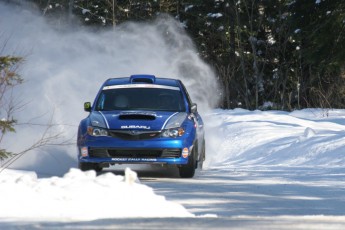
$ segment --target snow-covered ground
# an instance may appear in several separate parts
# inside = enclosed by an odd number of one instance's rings
[[[211,145],[208,149],[209,156],[207,164],[211,167],[225,167],[233,165],[269,165],[292,166],[304,166],[343,167],[345,164],[344,151],[345,153],[345,110],[315,109],[294,111],[290,113],[279,111],[255,111],[251,112],[241,109],[237,109],[230,111],[217,110],[207,116],[208,125],[207,140]]]
[[[116,175],[110,170],[97,176],[93,171],[83,172],[73,168],[62,177],[41,178],[33,172],[5,170],[0,174],[0,217],[1,221],[37,220],[62,221],[91,220],[109,218],[150,217],[184,217],[193,218],[206,217],[261,216],[290,215],[313,216],[316,220],[328,215],[332,216],[345,217],[345,162],[344,158],[345,142],[345,110],[331,110],[313,109],[290,112],[274,111],[251,111],[240,109],[233,110],[216,110],[204,115],[207,133],[207,159],[204,171],[199,171],[195,179],[175,179],[170,175],[159,175],[157,180],[137,179],[136,173],[128,169],[124,175]],[[165,191],[162,187],[167,180],[171,185],[169,191]],[[202,188],[203,192],[194,191],[189,185]],[[187,196],[186,189],[197,196]],[[207,193],[214,194],[208,197]],[[150,185],[157,189],[152,189]]]
[[[2,207],[0,210],[0,221],[62,221],[91,220],[107,218],[140,217],[193,217],[194,215],[189,212],[179,204],[167,201],[164,197],[156,195],[152,189],[145,185],[138,183],[136,173],[127,168],[125,176],[117,176],[112,173],[107,173],[99,176],[93,171],[83,172],[78,169],[72,169],[62,177],[54,177],[43,179],[38,179],[35,173],[22,172],[9,170],[4,171],[0,177],[0,202]]]

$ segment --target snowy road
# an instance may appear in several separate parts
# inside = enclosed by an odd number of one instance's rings
[[[140,166],[131,168],[138,173],[141,184],[146,185],[164,199],[181,205],[197,217],[162,218],[161,214],[170,208],[160,208],[156,218],[129,218],[125,215],[120,218],[106,219],[103,215],[95,221],[74,222],[64,219],[59,222],[34,222],[28,223],[15,221],[1,224],[1,229],[17,229],[21,226],[26,229],[319,229],[345,229],[345,159],[343,154],[345,150],[345,110],[331,110],[326,117],[316,110],[295,111],[291,113],[274,111],[270,112],[250,111],[237,109],[229,111],[218,110],[208,117],[208,152],[205,163],[206,169],[198,172],[193,179],[182,179],[177,177],[177,171],[152,168],[145,170]],[[109,190],[105,200],[94,205],[85,213],[105,214],[118,212],[122,215],[127,207],[131,212],[139,210],[138,205],[149,199],[138,191],[133,189],[124,195],[116,195],[120,185],[109,181],[110,177],[90,178],[77,172],[71,172],[70,176],[62,178],[60,184],[70,183],[72,175],[73,181],[89,186],[82,190],[92,192],[94,188],[99,188],[99,183],[105,180]],[[44,181],[29,180],[30,183],[21,183],[9,180],[10,184],[27,185],[36,184],[40,186],[29,186],[27,190],[45,185]],[[116,166],[104,172],[112,172],[116,175],[123,174],[123,168]],[[150,202],[144,206],[144,213],[140,213],[139,217],[154,210]],[[129,200],[123,207],[117,202],[108,205],[118,197]],[[85,177],[89,183],[82,183]],[[54,184],[56,179],[49,180]],[[4,188],[9,187],[4,182]],[[65,187],[54,186],[61,189]],[[130,194],[136,194],[133,198]],[[65,196],[70,197],[68,192]]]
[[[175,178],[174,170],[166,174],[156,173],[139,173],[141,182],[153,188],[157,194],[165,196],[169,200],[182,204],[189,211],[201,218],[193,220],[177,221],[176,228],[180,225],[192,229],[200,228],[225,229],[231,228],[248,229],[258,228],[273,229],[345,229],[345,169],[341,167],[328,169],[319,167],[300,167],[256,166],[252,167],[213,169],[201,171],[192,179],[183,179]]]
[[[274,166],[270,167],[264,166],[258,166],[254,167],[233,169],[211,169],[199,172],[195,178],[191,179],[165,178],[148,178],[142,177],[141,181],[154,189],[157,194],[163,195],[169,200],[180,203],[191,212],[199,216],[210,214],[220,217],[247,216],[261,216],[294,215],[300,216],[309,215],[326,215],[345,216],[345,170],[342,168],[332,168],[332,169],[313,167],[314,168],[298,167],[295,168]]]
[[[28,224],[22,223],[26,229],[114,229],[345,229],[345,168],[331,168],[301,167],[255,166],[257,167],[226,168],[208,169],[200,172],[192,179],[184,179],[176,178],[177,172],[173,170],[165,172],[156,170],[138,172],[141,183],[145,184],[153,188],[158,195],[163,195],[168,200],[182,204],[189,211],[196,215],[196,218],[152,218],[99,220],[87,222],[56,223],[52,222]],[[111,171],[118,175],[122,171]],[[11,228],[11,223],[6,227]]]
[[[158,195],[163,195],[167,200],[176,202],[183,205],[189,211],[197,216],[197,218],[165,219],[121,220],[119,229],[123,228],[134,229],[171,229],[175,228],[188,229],[291,229],[345,229],[345,169],[341,167],[337,168],[305,167],[254,166],[253,166],[252,167],[230,168],[218,168],[199,171],[194,179],[183,179],[177,178],[177,171],[171,170],[164,172],[160,170],[154,171],[138,171],[140,182],[153,188]],[[121,171],[114,171],[117,175]],[[119,225],[113,225],[114,229]],[[109,220],[109,224],[114,223]]]

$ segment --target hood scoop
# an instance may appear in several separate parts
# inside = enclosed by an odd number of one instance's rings
[[[156,118],[156,116],[152,114],[147,114],[133,113],[130,113],[126,114],[120,114],[119,116],[119,120],[155,120]]]

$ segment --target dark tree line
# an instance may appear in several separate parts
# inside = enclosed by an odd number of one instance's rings
[[[187,32],[193,39],[202,58],[214,67],[224,92],[220,106],[224,108],[242,107],[249,109],[258,109],[269,108],[289,110],[310,107],[335,108],[344,108],[345,101],[345,2],[341,0],[280,0],[276,1],[264,0],[192,0],[188,1],[180,0],[147,0],[143,1],[127,0],[30,0],[41,10],[43,15],[54,18],[64,23],[68,20],[76,20],[86,26],[93,26],[99,28],[116,26],[121,23],[128,21],[143,21],[153,19],[159,14],[166,13],[174,17],[184,25]]]

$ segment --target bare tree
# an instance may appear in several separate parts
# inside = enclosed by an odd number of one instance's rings
[[[51,146],[60,146],[75,145],[75,143],[70,139],[65,139],[64,134],[61,130],[60,132],[55,129],[57,127],[61,126],[61,124],[54,124],[53,122],[54,112],[51,116],[50,120],[45,124],[39,124],[31,123],[31,122],[19,124],[20,125],[35,126],[39,126],[44,128],[42,132],[38,137],[36,141],[35,141],[29,146],[22,150],[18,153],[11,153],[11,154],[8,160],[2,165],[0,169],[0,173],[5,169],[12,165],[12,164],[23,156],[30,151],[44,147]]]

